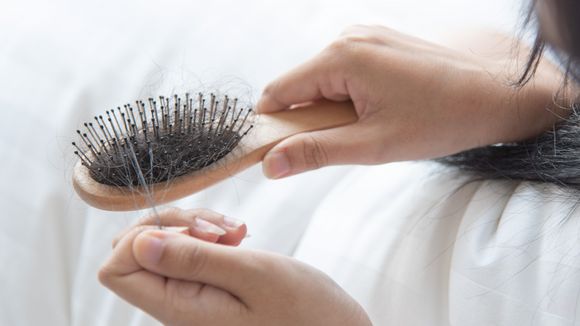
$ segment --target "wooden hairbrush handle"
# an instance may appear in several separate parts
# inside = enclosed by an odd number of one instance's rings
[[[256,115],[252,132],[242,139],[238,145],[242,149],[241,154],[236,150],[206,168],[175,178],[169,181],[148,186],[149,192],[140,187],[120,187],[107,185],[97,182],[90,176],[88,168],[78,162],[74,168],[73,175],[73,185],[75,190],[82,199],[90,205],[100,209],[112,211],[123,211],[136,210],[150,207],[152,203],[159,205],[185,197],[213,185],[238,173],[261,161],[269,150],[283,139],[299,133],[326,129],[356,122],[358,117],[351,102],[340,102],[320,101],[293,109],[273,113]]]

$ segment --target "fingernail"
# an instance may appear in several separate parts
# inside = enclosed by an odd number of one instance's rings
[[[226,234],[226,231],[209,222],[204,220],[200,218],[195,218],[196,224],[196,228],[202,232],[211,233],[216,235],[221,236]]]
[[[153,265],[158,264],[161,258],[163,251],[164,247],[162,238],[165,236],[159,232],[148,232],[142,234],[142,258],[148,263]]]
[[[226,216],[224,218],[224,224],[229,227],[233,228],[237,228],[245,224],[243,221],[230,217]]]
[[[290,172],[290,164],[287,156],[284,152],[280,151],[279,152],[269,153],[264,160],[264,167],[265,173],[267,177],[275,179],[280,178],[289,174]]]

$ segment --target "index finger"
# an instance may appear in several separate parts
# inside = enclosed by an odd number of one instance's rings
[[[267,113],[279,111],[287,109],[293,105],[318,100],[324,98],[335,101],[343,101],[349,99],[348,92],[346,85],[346,80],[339,64],[337,64],[338,59],[331,57],[328,53],[325,52],[291,70],[270,83],[264,90],[262,95],[256,107],[256,113]]]
[[[137,225],[154,225],[159,224],[164,227],[169,226],[183,226],[188,227],[192,236],[211,242],[215,242],[230,245],[238,245],[245,238],[247,231],[247,227],[243,222],[206,209],[193,209],[185,210],[174,207],[170,207],[158,211],[157,214],[152,213],[138,220]],[[216,226],[226,233],[222,235],[218,235],[214,232],[200,231],[198,225],[202,220],[206,221]],[[113,240],[113,249],[122,237],[135,227],[134,225],[119,233]]]

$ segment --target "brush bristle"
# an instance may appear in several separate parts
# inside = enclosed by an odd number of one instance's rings
[[[149,97],[147,104],[142,101],[135,101],[135,107],[128,104],[94,118],[95,122],[84,123],[85,131],[77,130],[81,143],[72,143],[75,149],[75,153],[89,170],[91,177],[99,183],[123,187],[145,185],[169,181],[174,178],[199,170],[217,162],[233,150],[252,127],[249,118],[252,113],[251,109],[237,108],[237,99],[231,100],[225,95],[221,103],[212,93],[208,103],[200,92],[195,100],[186,93],[183,99],[176,95],[172,97],[159,96],[159,102]]]

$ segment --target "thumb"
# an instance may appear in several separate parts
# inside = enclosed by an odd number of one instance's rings
[[[214,286],[235,294],[241,297],[243,293],[247,293],[248,288],[256,285],[252,276],[259,275],[258,265],[250,256],[247,251],[223,245],[210,243],[185,235],[173,232],[165,232],[158,230],[142,232],[135,239],[133,246],[135,259],[143,268],[159,275],[174,279],[197,282]]]
[[[331,165],[355,163],[365,163],[362,159],[367,155],[361,155],[364,151],[360,131],[356,124],[319,131],[301,133],[288,138],[279,143],[266,154],[263,160],[263,172],[268,178],[275,179],[281,178]]]

